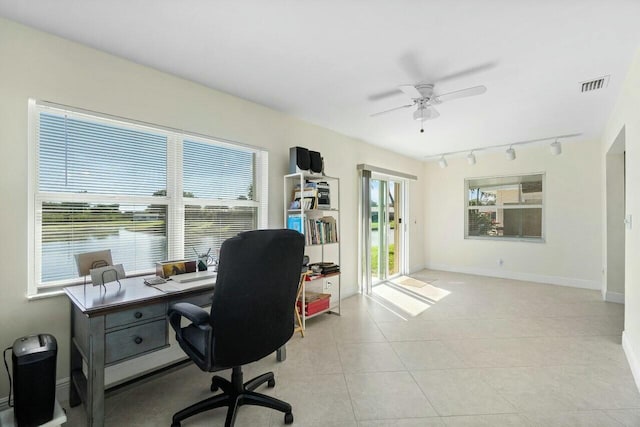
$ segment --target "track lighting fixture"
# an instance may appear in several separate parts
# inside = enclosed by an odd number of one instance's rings
[[[445,152],[425,157],[428,159],[433,159],[438,158],[438,163],[441,168],[446,168],[448,165],[445,156],[457,155],[467,153],[466,157],[468,165],[475,165],[477,160],[475,152],[480,151],[485,151],[497,149],[501,149],[507,147],[504,153],[508,160],[516,160],[516,154],[514,146],[519,145],[525,145],[550,141],[554,141],[549,146],[551,154],[556,155],[560,155],[562,152],[561,139],[571,138],[581,136],[581,133],[575,133],[573,134],[567,134],[548,137],[536,139],[513,142],[509,144],[505,144],[481,147],[475,148],[470,151],[468,150]],[[413,116],[422,123],[421,117],[423,116],[415,115]],[[421,114],[423,113],[418,111],[417,113]]]
[[[476,159],[475,155],[472,150],[467,156],[467,161],[469,165],[473,165],[476,164]]]
[[[444,156],[441,156],[439,160],[438,159],[438,163],[440,167],[441,168],[446,168],[448,165],[446,160]]]
[[[508,160],[515,160],[516,156],[515,150],[511,147],[509,147],[505,152],[505,154]]]

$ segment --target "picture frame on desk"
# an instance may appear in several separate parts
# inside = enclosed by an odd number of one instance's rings
[[[156,275],[165,279],[175,275],[187,273],[192,273],[197,271],[197,262],[194,260],[186,260],[178,260],[159,262],[156,263]]]

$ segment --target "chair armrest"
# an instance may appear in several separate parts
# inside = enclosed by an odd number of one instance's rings
[[[187,318],[190,321],[197,326],[207,323],[208,325],[209,317],[209,313],[204,309],[196,305],[189,303],[185,303],[183,302],[174,304],[169,308],[168,313],[169,317],[176,315]]]
[[[177,335],[178,339],[182,339],[182,333],[181,322],[182,316],[192,322],[192,324],[202,329],[210,329],[209,319],[210,317],[208,312],[202,308],[193,304],[187,303],[176,303],[170,307],[167,314],[171,325]]]

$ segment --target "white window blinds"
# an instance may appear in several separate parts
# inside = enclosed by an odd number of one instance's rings
[[[167,162],[167,137],[144,131],[93,122],[89,120],[73,118],[66,115],[57,115],[41,112],[39,132],[39,192],[51,192],[129,195],[136,196],[150,196],[159,191],[166,190]]]
[[[223,241],[241,232],[258,228],[258,207],[256,203],[255,186],[256,154],[251,151],[244,151],[237,148],[190,140],[184,140],[183,148],[184,234],[184,254],[211,253],[215,258]]]
[[[35,258],[29,272],[29,295],[83,281],[78,276],[75,260],[76,254],[110,248],[114,263],[122,263],[128,275],[153,272],[155,262],[175,258],[193,258],[195,250],[205,253],[210,247],[215,255],[223,240],[243,231],[264,226],[266,195],[266,167],[257,160],[267,156],[260,150],[202,137],[195,138],[163,128],[31,102],[31,116],[34,177],[31,187],[33,200],[30,250]]]

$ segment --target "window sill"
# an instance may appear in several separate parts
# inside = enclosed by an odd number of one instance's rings
[[[54,289],[56,290],[52,290],[42,291],[35,294],[28,294],[27,296],[27,300],[32,301],[43,299],[47,298],[60,296],[65,294],[64,290],[62,289]]]
[[[545,238],[530,238],[508,237],[504,237],[482,236],[465,236],[464,239],[467,240],[475,240],[498,241],[519,242],[538,243],[546,243]]]

